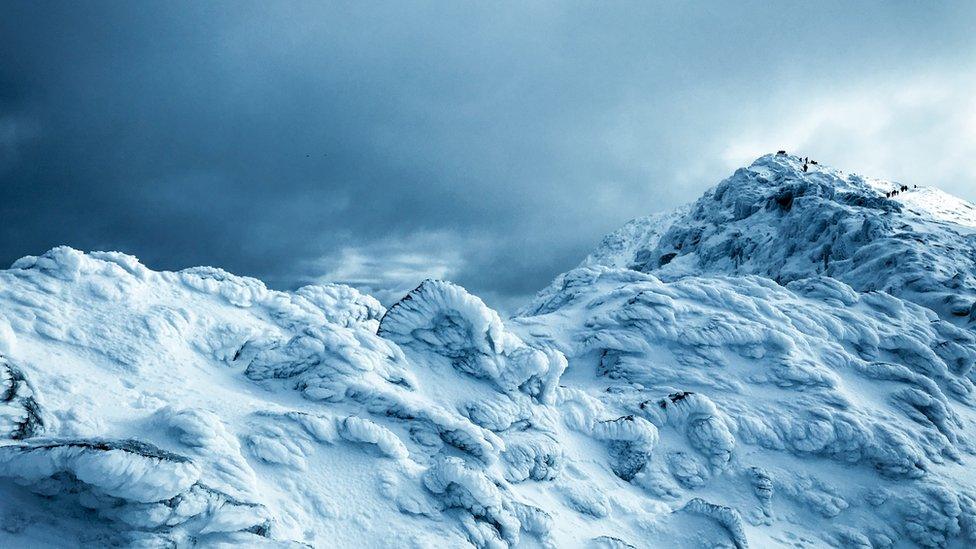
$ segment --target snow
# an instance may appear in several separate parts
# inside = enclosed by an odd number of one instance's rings
[[[897,195],[893,199],[903,205],[906,211],[923,220],[939,221],[955,225],[959,228],[976,230],[976,206],[966,201],[933,187],[923,186],[911,186],[908,190]],[[896,183],[874,179],[867,179],[868,184],[880,193],[887,192],[898,187]]]
[[[976,359],[973,206],[925,186],[885,198],[893,184],[813,164],[806,173],[798,156],[769,155],[738,171],[687,208],[636,220],[608,237],[579,267],[561,275],[512,318],[504,319],[459,285],[427,280],[387,310],[374,298],[342,285],[310,286],[286,293],[212,267],[155,273],[125,254],[56,248],[0,273],[0,547],[176,546],[319,547],[968,547],[976,544]]]
[[[644,221],[632,221],[620,234],[609,236],[583,264],[630,268],[653,273],[666,280],[711,274],[760,275],[784,284],[816,275],[825,275],[844,282],[858,292],[882,291],[922,305],[959,324],[969,324],[976,299],[976,206],[930,187],[911,187],[889,198],[884,194],[903,185],[847,173],[818,164],[803,172],[803,158],[786,155],[765,155],[723,181],[690,206]]]

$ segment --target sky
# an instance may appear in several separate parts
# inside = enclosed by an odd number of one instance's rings
[[[849,171],[942,189],[976,202],[976,2],[388,2],[57,2],[5,0],[0,12],[0,265],[63,243],[84,250],[118,250],[135,255],[154,270],[212,264],[286,290],[316,282],[348,282],[389,301],[428,277],[454,280],[502,310],[510,310],[577,263],[607,234],[630,219],[686,203],[759,155],[784,148]]]

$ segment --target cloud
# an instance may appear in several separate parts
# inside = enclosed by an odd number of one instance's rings
[[[337,253],[306,262],[300,267],[311,283],[340,283],[350,285],[375,296],[388,306],[401,297],[421,281],[428,278],[447,280],[453,279],[465,265],[463,251],[471,247],[453,235],[442,233],[414,233],[401,237],[391,237],[361,245],[345,246]]]
[[[972,94],[976,81],[973,71],[963,71],[959,74],[926,73],[914,74],[911,81],[863,79],[831,92],[807,98],[803,110],[781,104],[771,107],[781,115],[781,123],[774,127],[763,125],[741,130],[740,139],[726,148],[722,155],[729,169],[745,164],[760,152],[783,148],[828,161],[833,165],[847,170],[908,183],[930,184],[971,200],[976,200],[976,164],[970,160],[976,156],[976,98]]]
[[[109,248],[135,254],[156,269],[211,263],[288,289],[311,280],[340,279],[395,293],[427,276],[449,277],[496,304],[516,303],[577,263],[603,236],[631,218],[687,202],[755,156],[783,147],[795,148],[828,163],[881,177],[935,184],[974,200],[972,153],[974,109],[966,77],[976,68],[971,6],[887,4],[875,10],[848,2],[798,3],[771,10],[764,1],[733,5],[536,3],[499,9],[495,4],[412,3],[383,6],[289,2],[58,3],[45,6],[15,1],[0,3],[0,211],[0,264],[64,243],[83,249]]]
[[[39,135],[40,129],[37,124],[28,119],[12,115],[4,115],[0,111],[0,173],[16,161],[22,148],[29,145],[30,141],[34,139]]]

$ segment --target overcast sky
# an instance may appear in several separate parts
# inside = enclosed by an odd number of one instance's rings
[[[506,309],[580,261],[605,233],[636,217],[693,200],[733,170],[760,155],[783,147],[851,171],[913,183],[934,185],[973,201],[976,193],[976,2],[925,2],[663,2],[468,3],[464,2],[48,2],[4,0],[0,13],[0,264],[65,243],[83,250],[110,249],[132,253],[157,270],[207,264],[261,278],[278,289],[331,279],[396,292],[429,276],[455,280]]]

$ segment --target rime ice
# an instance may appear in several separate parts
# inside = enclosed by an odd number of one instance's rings
[[[0,546],[504,547],[765,547],[782,545],[860,547],[959,547],[976,545],[976,388],[973,383],[976,209],[930,188],[909,188],[845,173],[787,155],[769,155],[742,169],[686,208],[634,221],[608,238],[581,266],[560,276],[512,319],[503,319],[475,296],[451,282],[425,281],[387,311],[374,299],[344,285],[309,286],[290,293],[270,290],[262,282],[209,267],[154,273],[126,254],[57,249],[17,261],[0,279]]]

